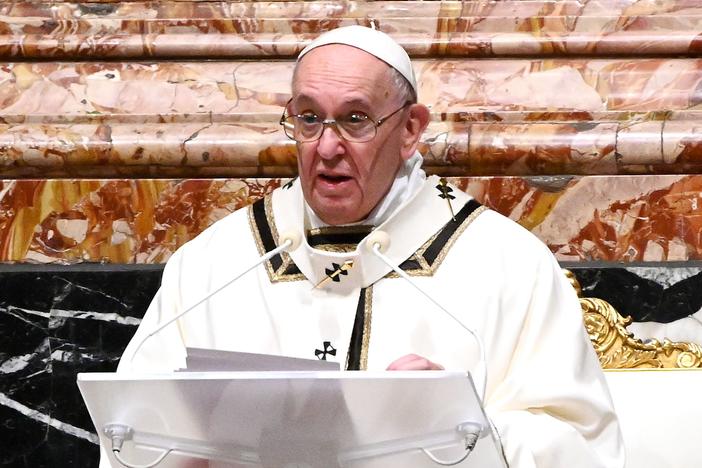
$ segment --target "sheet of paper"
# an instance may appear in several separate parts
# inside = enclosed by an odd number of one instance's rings
[[[341,369],[339,363],[322,360],[303,359],[272,355],[193,348],[187,348],[186,368],[181,371],[197,372],[228,371],[235,372],[242,371],[337,371]]]

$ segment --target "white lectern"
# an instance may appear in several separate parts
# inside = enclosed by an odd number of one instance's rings
[[[100,373],[78,374],[78,385],[113,467],[123,466],[111,454],[113,443],[122,444],[120,459],[134,465],[149,464],[168,451],[157,466],[166,468],[224,467],[304,468],[381,467],[421,468],[454,465],[465,467],[506,468],[505,463],[478,399],[469,375],[459,372],[435,371],[393,372],[276,371],[270,372],[191,372],[154,375]]]

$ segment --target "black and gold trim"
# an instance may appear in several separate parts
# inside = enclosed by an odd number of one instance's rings
[[[282,186],[283,189],[287,190],[291,189],[294,183],[297,179],[298,178],[294,178],[290,180],[287,183]]]
[[[313,248],[321,250],[342,253],[346,253],[355,251],[358,245],[375,227],[371,225],[359,225],[355,226],[333,226],[314,229],[307,231],[307,240],[309,245]]]
[[[456,240],[471,223],[483,212],[488,209],[487,208],[471,198],[456,215],[445,224],[443,228],[434,235],[426,242],[409,258],[400,265],[401,269],[411,276],[432,276],[439,267]],[[385,277],[393,278],[397,277],[397,273],[391,272]]]
[[[372,309],[372,286],[360,289],[359,301],[357,307],[355,319],[346,361],[346,370],[367,370],[368,353],[371,329]]]
[[[456,240],[475,218],[488,209],[471,198],[445,225],[406,260],[400,265],[401,269],[411,276],[432,276],[441,264]],[[339,252],[350,252],[355,250],[359,242],[373,230],[373,226],[362,225],[358,226],[333,227],[309,230],[307,234],[309,245],[316,249]],[[278,232],[272,214],[272,199],[270,195],[249,206],[248,211],[250,225],[260,256],[277,247]],[[306,279],[287,252],[284,252],[273,257],[264,264],[271,282],[302,281]],[[385,276],[391,278],[398,277],[393,271]]]
[[[250,225],[259,254],[262,255],[278,247],[277,242],[278,234],[272,214],[272,199],[270,195],[249,206],[248,211]],[[301,281],[306,279],[285,251],[280,254],[276,255],[264,263],[269,278],[272,283],[286,281]]]

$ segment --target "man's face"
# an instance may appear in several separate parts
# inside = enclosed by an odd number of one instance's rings
[[[364,219],[387,193],[402,162],[401,149],[406,110],[401,110],[378,128],[374,139],[361,143],[345,141],[331,126],[326,126],[319,140],[297,144],[299,174],[304,196],[310,206],[323,221],[332,225],[351,223]],[[327,45],[308,52],[299,63],[293,87],[293,99],[288,111],[295,114],[312,113],[323,119],[340,119],[356,112],[363,113],[375,121],[395,110],[403,104],[392,86],[387,64],[361,50],[343,45]]]

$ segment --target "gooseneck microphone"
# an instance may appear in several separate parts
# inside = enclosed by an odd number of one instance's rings
[[[279,246],[260,257],[259,260],[245,270],[205,296],[175,316],[159,325],[139,342],[130,359],[130,365],[132,364],[135,357],[145,342],[150,338],[158,333],[172,323],[178,320],[239,279],[249,272],[268,260],[284,251],[288,252],[297,249],[301,243],[301,238],[300,234],[294,231],[290,231],[284,233],[279,236]]]
[[[178,314],[159,325],[139,342],[129,360],[130,365],[146,341],[174,322],[181,318],[230,285],[261,264],[284,251],[291,251],[297,249],[301,242],[301,235],[291,230],[279,236],[278,242],[279,246],[263,255],[253,264],[245,270],[205,296]],[[103,428],[104,433],[112,442],[112,452],[116,460],[126,468],[153,468],[164,460],[166,456],[173,452],[173,449],[165,449],[153,462],[140,465],[130,463],[122,458],[120,454],[124,441],[132,438],[132,431],[130,427],[119,424],[110,424]]]
[[[478,346],[480,355],[480,361],[475,372],[477,381],[481,381],[481,385],[482,391],[480,395],[481,402],[484,403],[487,381],[487,367],[484,343],[476,331],[467,326],[419,286],[396,264],[381,252],[387,251],[390,245],[390,235],[383,231],[375,230],[368,235],[366,247],[397,274],[411,285],[437,307],[451,318],[462,328],[469,332],[476,342]]]

